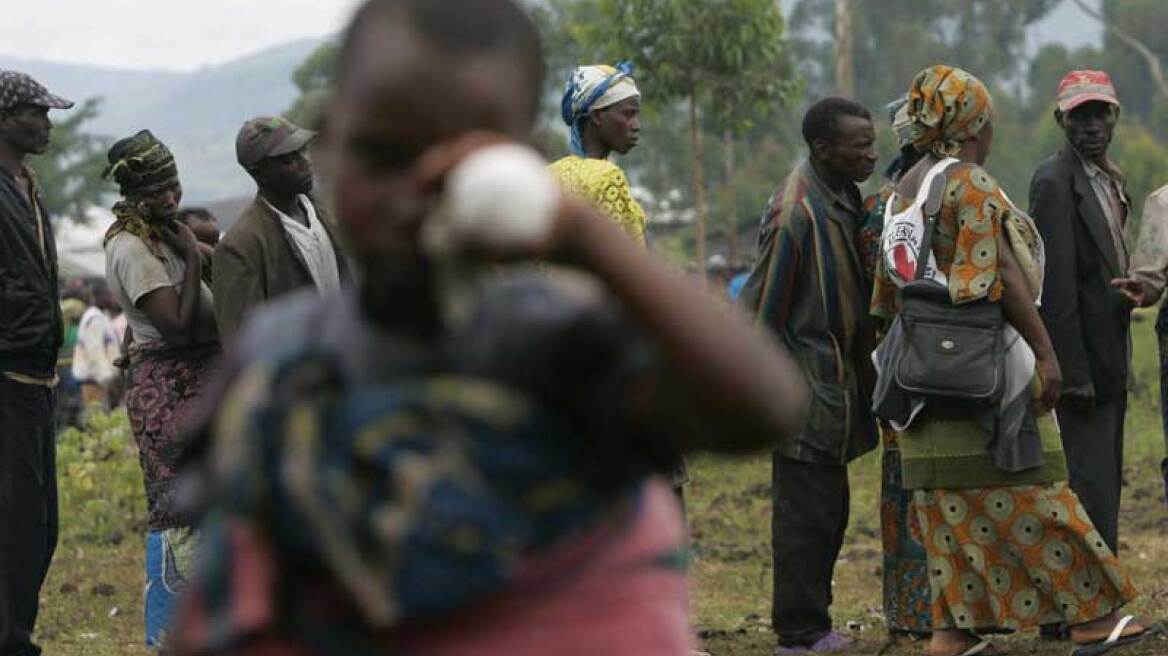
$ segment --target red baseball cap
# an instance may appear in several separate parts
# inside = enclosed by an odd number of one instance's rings
[[[1119,107],[1120,105],[1115,89],[1108,74],[1104,71],[1086,70],[1079,70],[1068,73],[1059,84],[1056,102],[1059,110],[1065,113],[1086,102],[1097,101],[1108,103]]]

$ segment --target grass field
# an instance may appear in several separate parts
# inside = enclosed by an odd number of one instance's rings
[[[91,432],[64,434],[59,453],[61,488],[61,543],[43,593],[38,638],[50,656],[101,656],[147,654],[142,644],[142,547],[145,512],[137,458],[123,415],[100,419]],[[771,585],[769,456],[732,460],[700,458],[692,462],[692,483],[688,497],[695,547],[692,575],[694,620],[705,649],[715,656],[761,656],[772,653],[775,641],[769,622]],[[1151,314],[1140,314],[1135,325],[1135,380],[1127,423],[1127,465],[1120,556],[1132,570],[1142,593],[1133,610],[1154,618],[1168,618],[1168,520],[1158,468],[1164,449],[1158,409],[1158,364]],[[853,513],[847,541],[836,571],[834,616],[838,628],[851,632],[859,641],[852,654],[922,654],[922,645],[887,646],[881,611],[881,562],[878,521],[879,455],[872,454],[852,466]],[[1039,643],[1032,633],[1001,640],[1014,654],[1067,655],[1067,645]],[[1168,641],[1159,641],[1121,653],[1144,656],[1168,654]]]

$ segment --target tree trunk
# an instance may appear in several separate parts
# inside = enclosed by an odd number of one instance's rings
[[[692,173],[691,182],[695,213],[695,239],[696,255],[698,266],[704,268],[706,260],[706,214],[702,165],[701,139],[695,86],[691,84],[689,98],[691,141]]]
[[[851,0],[835,0],[835,69],[836,85],[840,94],[850,99],[855,97],[855,82],[853,58],[853,29],[852,14],[850,4]]]
[[[1148,69],[1149,74],[1163,95],[1168,99],[1168,80],[1165,76],[1164,70],[1158,57],[1148,46],[1107,19],[1105,15],[1089,6],[1082,0],[1074,0],[1079,9],[1099,22],[1140,55]]]
[[[731,129],[726,128],[723,135],[725,183],[724,187],[726,196],[728,202],[727,221],[728,260],[731,266],[735,265],[738,260],[738,241],[736,207],[735,163],[734,150],[734,136]]]

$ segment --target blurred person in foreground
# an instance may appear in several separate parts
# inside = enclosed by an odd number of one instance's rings
[[[912,144],[926,156],[901,176],[890,199],[872,305],[873,314],[891,322],[900,311],[904,287],[918,279],[917,266],[927,266],[918,283],[937,287],[955,324],[962,324],[968,304],[997,303],[1002,317],[1001,395],[989,404],[906,393],[898,387],[889,355],[906,335],[902,323],[892,322],[876,354],[880,377],[873,403],[884,412],[897,398],[913,409],[895,424],[903,487],[913,491],[913,506],[930,571],[932,633],[927,651],[930,656],[955,656],[1002,653],[981,634],[1026,629],[1059,622],[1070,624],[1075,656],[1096,655],[1152,635],[1148,623],[1117,613],[1137,595],[1130,577],[1093,523],[1067,481],[1067,467],[1051,411],[1058,399],[1061,381],[1058,361],[1035,304],[1043,289],[1043,242],[1032,220],[1008,200],[995,179],[984,168],[993,140],[993,99],[982,82],[962,69],[937,65],[919,72],[908,89]],[[924,245],[922,199],[938,174],[942,176],[932,248],[917,257]]]
[[[927,558],[924,546],[912,529],[912,491],[904,489],[901,477],[901,460],[895,432],[886,422],[880,422],[880,432],[883,444],[881,476],[881,525],[883,556],[883,611],[890,638],[895,641],[904,636],[921,636],[931,631],[931,610]],[[904,95],[886,105],[899,154],[885,170],[885,182],[877,192],[864,200],[868,218],[861,232],[861,255],[869,279],[874,280],[881,256],[881,240],[888,203],[900,178],[918,162],[924,155],[912,145],[911,120],[908,114],[908,96]],[[880,286],[884,293],[895,293],[895,287]]]
[[[184,444],[184,426],[201,394],[211,365],[219,353],[211,292],[201,275],[203,261],[191,230],[176,219],[182,192],[175,161],[169,149],[146,129],[114,143],[108,152],[105,175],[116,180],[122,198],[113,207],[115,220],[104,237],[107,279],[127,317],[130,338],[125,405],[143,469],[147,506],[145,625],[147,646],[163,646],[197,540],[187,519],[176,505],[176,469]]]
[[[110,409],[111,391],[117,384],[120,374],[115,364],[120,355],[120,344],[111,320],[111,314],[120,308],[109,285],[101,278],[91,283],[87,291],[89,305],[80,319],[77,330],[77,338],[73,353],[72,374],[79,384],[83,407],[86,413],[105,412]]]
[[[323,157],[335,182],[338,217],[361,268],[359,288],[325,296],[306,291],[262,313],[245,329],[220,387],[206,402],[216,416],[208,422],[211,509],[203,525],[205,557],[179,628],[180,654],[379,654],[580,655],[685,654],[691,642],[684,574],[685,530],[669,483],[651,472],[686,450],[743,451],[762,448],[800,424],[804,394],[790,359],[704,293],[655,261],[596,208],[560,194],[535,152],[512,145],[529,139],[539,102],[544,63],[537,29],[520,5],[509,0],[374,0],[362,5],[341,42],[336,95],[328,111]],[[422,246],[458,197],[443,189],[467,183],[463,166],[501,151],[527,153],[523,181],[512,168],[495,167],[497,185],[464,210],[504,216],[526,212],[535,192],[550,194],[540,238],[500,242],[490,233],[441,259]],[[565,266],[538,271],[504,266],[461,294],[461,312],[448,312],[450,268],[533,258]]]
[[[609,159],[613,153],[625,155],[638,145],[640,130],[640,92],[632,76],[634,69],[632,62],[624,61],[613,66],[603,65],[578,66],[566,82],[561,104],[561,118],[569,128],[571,154],[551,164],[550,169],[565,189],[593,203],[643,246],[646,242],[646,216],[643,208],[633,196],[630,184],[622,169]]]
[[[69,109],[74,103],[56,96],[26,74],[0,70],[0,526],[4,534],[0,541],[0,654],[36,655],[41,651],[31,640],[39,609],[39,594],[57,543],[58,523],[54,417],[57,356],[64,338],[58,288],[57,256],[52,227],[34,173],[26,166],[26,157],[47,152],[53,124],[48,115],[50,109]]]
[[[869,406],[872,378],[869,356],[874,345],[873,323],[866,314],[872,290],[857,245],[866,216],[858,184],[872,175],[876,160],[874,128],[868,110],[852,100],[826,97],[810,107],[803,118],[802,133],[810,155],[786,177],[772,197],[759,230],[758,259],[738,301],[791,351],[812,389],[807,421],[801,430],[782,436],[774,453],[772,469],[772,547],[775,559],[772,622],[778,637],[778,654],[828,653],[846,650],[853,641],[831,628],[832,576],[850,516],[850,495],[847,464],[878,446],[877,427]]]
[[[1068,466],[1070,484],[1112,552],[1117,552],[1122,480],[1124,424],[1130,368],[1130,317],[1133,304],[1111,281],[1127,274],[1130,259],[1125,227],[1131,210],[1123,174],[1107,153],[1120,113],[1119,101],[1107,73],[1100,71],[1072,71],[1059,84],[1054,118],[1065,133],[1066,142],[1061,149],[1038,166],[1030,182],[1030,211],[1046,246],[1046,281],[1040,310],[1066,382],[1056,411]]]
[[[334,236],[325,208],[313,195],[314,173],[306,149],[316,133],[301,128],[281,117],[258,117],[248,121],[241,127],[236,140],[237,160],[257,184],[257,193],[253,202],[231,227],[215,250],[214,261],[216,317],[223,344],[230,344],[250,314],[263,304],[285,294],[304,288],[314,288],[323,294],[334,292],[351,281],[347,259]]]
[[[1141,307],[1150,307],[1160,300],[1168,283],[1168,184],[1150,193],[1144,203],[1140,232],[1128,277],[1113,280],[1112,284],[1129,298],[1132,303]],[[1160,359],[1160,399],[1163,431],[1166,443],[1166,457],[1168,453],[1168,304],[1162,304],[1155,324],[1158,340]],[[1168,456],[1160,463],[1166,494],[1168,498]]]

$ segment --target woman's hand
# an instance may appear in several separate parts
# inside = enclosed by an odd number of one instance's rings
[[[1060,398],[1062,383],[1062,373],[1056,358],[1038,358],[1037,363],[1037,368],[1040,381],[1040,388],[1037,403],[1040,414],[1045,414],[1054,408]]]
[[[421,193],[435,197],[434,206],[420,232],[421,246],[432,255],[445,256],[451,255],[495,261],[549,258],[562,240],[560,225],[572,213],[566,205],[562,195],[543,158],[529,147],[492,133],[474,132],[432,148],[420,158],[414,169],[414,181]]]
[[[198,254],[197,242],[193,234],[187,226],[177,221],[166,221],[157,226],[157,233],[162,241],[185,258],[189,258]]]

